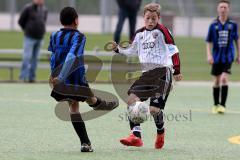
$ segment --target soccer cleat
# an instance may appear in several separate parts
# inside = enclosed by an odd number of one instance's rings
[[[218,105],[214,105],[212,109],[212,114],[217,114],[219,112],[217,110],[219,106]]]
[[[117,101],[106,102],[105,100],[101,100],[101,103],[97,106],[92,109],[97,110],[112,110],[116,108],[117,106],[118,108],[119,102]]]
[[[165,133],[161,133],[163,134],[157,134],[155,142],[155,149],[161,149],[164,145],[164,141]]]
[[[93,150],[90,144],[83,143],[81,146],[81,152],[93,152]]]
[[[226,109],[225,108],[224,106],[220,105],[217,109],[217,113],[222,114],[224,114]]]
[[[142,142],[141,138],[137,137],[133,134],[131,133],[129,137],[124,138],[120,139],[120,143],[121,143],[126,146],[130,146],[139,147],[143,146],[143,140]]]

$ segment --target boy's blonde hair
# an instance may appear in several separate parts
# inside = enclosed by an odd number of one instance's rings
[[[153,12],[156,12],[158,16],[160,16],[161,6],[159,4],[155,3],[149,3],[151,4],[147,4],[144,8],[144,16],[147,11]]]

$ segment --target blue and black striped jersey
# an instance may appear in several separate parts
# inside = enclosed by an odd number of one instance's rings
[[[232,63],[234,60],[234,53],[235,51],[233,42],[238,40],[238,30],[237,23],[233,22],[233,21],[228,19],[224,24],[221,23],[217,17],[216,21],[215,19],[211,25],[210,25],[206,41],[209,42],[213,43],[213,47],[212,52],[214,60],[214,63]]]
[[[52,52],[50,62],[51,68],[51,72],[54,77],[58,76],[59,80],[64,82],[66,84],[80,85],[84,85],[87,83],[85,77],[85,71],[83,59],[84,50],[86,39],[85,35],[78,31],[78,30],[67,28],[63,28],[58,31],[51,34],[50,39],[48,50]]]

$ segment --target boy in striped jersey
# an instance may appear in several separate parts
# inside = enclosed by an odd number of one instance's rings
[[[183,78],[180,72],[180,63],[177,46],[175,44],[172,36],[167,28],[161,24],[159,24],[160,16],[160,4],[151,3],[144,7],[144,18],[145,26],[142,28],[136,31],[134,39],[130,47],[124,49],[120,47],[115,43],[114,47],[114,51],[120,54],[128,55],[133,54],[138,55],[142,68],[142,74],[139,79],[135,81],[128,91],[129,98],[128,99],[128,106],[132,105],[137,101],[145,101],[150,97],[150,112],[153,116],[157,128],[157,132],[155,144],[155,149],[161,149],[164,144],[164,137],[165,131],[164,129],[163,110],[168,97],[168,93],[170,92],[172,80],[172,73],[175,81],[179,81]],[[120,141],[123,145],[139,147],[143,145],[141,138],[141,131],[140,124],[136,124],[130,121],[130,127],[132,132],[129,137],[121,139]],[[143,95],[139,95],[139,92],[137,92],[137,88],[147,89],[148,86],[156,86],[158,89],[149,97]]]
[[[50,42],[48,50],[52,52],[50,66],[51,64],[51,74],[50,81],[53,86],[53,89],[51,95],[57,101],[68,101],[71,120],[74,128],[81,142],[81,152],[92,152],[91,141],[90,143],[84,122],[79,111],[79,101],[86,102],[95,110],[112,110],[118,106],[118,102],[107,102],[97,97],[95,97],[91,90],[85,77],[85,71],[83,55],[86,39],[85,35],[77,30],[78,24],[78,15],[75,9],[71,7],[66,7],[62,9],[60,15],[60,19],[61,23],[64,27],[58,31],[53,33],[50,38]],[[67,89],[65,90],[63,86],[67,86]],[[79,95],[78,93],[80,92],[85,94]],[[71,94],[65,91],[68,91],[70,90]]]

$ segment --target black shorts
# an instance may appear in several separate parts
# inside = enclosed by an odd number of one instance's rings
[[[145,72],[140,76],[138,80],[135,81],[128,91],[128,96],[132,93],[139,97],[141,101],[146,101],[149,97],[150,99],[150,105],[162,109],[164,109],[166,101],[172,85],[172,73],[170,68],[165,67],[163,68],[156,68],[152,70]]]
[[[51,95],[55,100],[59,102],[60,101],[79,101],[84,102],[87,98],[95,96],[89,87],[89,86],[86,82],[86,84],[79,86],[70,85],[60,84],[54,87],[51,93]]]
[[[215,76],[218,76],[222,74],[222,73],[226,73],[231,74],[231,69],[232,63],[215,63],[217,64],[213,64],[212,67],[211,74]]]

